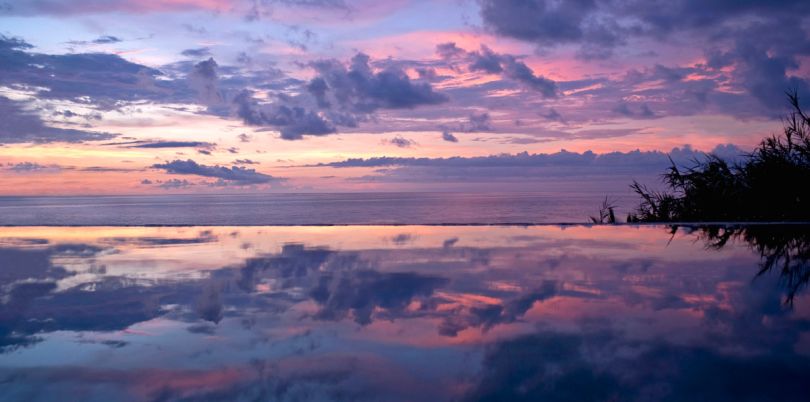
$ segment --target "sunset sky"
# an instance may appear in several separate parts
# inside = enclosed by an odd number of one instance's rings
[[[685,162],[707,150],[732,158],[753,147],[762,137],[779,131],[789,88],[810,97],[810,2],[803,0],[756,1],[722,0],[577,0],[573,1],[461,0],[169,0],[0,0],[0,195],[134,194],[263,192],[539,190],[568,191],[565,183],[600,183],[655,176],[672,159]]]

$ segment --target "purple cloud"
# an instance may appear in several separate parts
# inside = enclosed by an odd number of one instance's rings
[[[199,164],[191,159],[186,160],[176,160],[160,164],[153,164],[152,168],[165,170],[167,173],[185,175],[194,175],[206,177],[217,178],[227,182],[239,185],[262,184],[283,180],[254,170],[237,166],[228,167],[219,165],[211,166]]]

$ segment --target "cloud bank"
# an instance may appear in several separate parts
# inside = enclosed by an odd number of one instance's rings
[[[281,179],[265,174],[255,171],[257,170],[236,166],[228,167],[219,165],[211,166],[200,164],[190,159],[184,160],[176,160],[160,164],[153,164],[152,168],[165,170],[168,173],[182,175],[193,175],[220,179],[231,184],[242,185],[263,184],[280,181]]]

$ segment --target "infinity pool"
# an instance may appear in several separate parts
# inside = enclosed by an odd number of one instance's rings
[[[748,227],[568,226],[121,227],[0,227],[0,400],[29,401],[80,400],[94,401],[241,400],[305,401],[336,400],[419,401],[463,400],[624,401],[806,401],[810,391],[810,299],[803,291],[810,274],[810,227],[765,225]]]

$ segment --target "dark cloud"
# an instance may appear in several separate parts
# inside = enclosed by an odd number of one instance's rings
[[[144,99],[165,101],[173,96],[181,96],[179,88],[173,81],[154,79],[162,74],[157,70],[127,61],[115,54],[101,53],[80,53],[56,55],[29,53],[31,46],[20,39],[0,36],[0,84],[10,86],[43,87],[49,90],[36,93],[39,99],[53,99],[70,100],[85,104],[89,103],[100,108],[116,108],[118,101],[130,101]],[[39,68],[32,68],[35,64]]]
[[[187,23],[180,24],[187,32],[200,35],[203,35],[208,33],[208,31],[205,27]]]
[[[136,171],[139,169],[123,168],[118,168],[99,166],[93,166],[81,167],[66,165],[49,164],[45,165],[34,162],[22,162],[18,163],[10,163],[6,164],[8,170],[15,173],[50,173],[59,172],[64,170],[68,170],[84,172],[131,172]]]
[[[547,78],[537,75],[523,62],[519,60],[514,56],[506,54],[497,54],[485,46],[481,46],[481,50],[469,53],[472,60],[469,67],[470,71],[481,71],[492,74],[501,74],[505,77],[512,79],[548,98],[552,98],[557,96],[557,86],[555,82]]]
[[[744,23],[746,18],[755,17],[762,19],[790,19],[791,16],[800,15],[810,10],[810,5],[800,0],[779,0],[775,1],[761,0],[741,1],[725,0],[708,3],[695,0],[682,0],[670,2],[648,2],[640,0],[613,4],[605,3],[605,7],[613,7],[604,11],[614,13],[624,13],[644,24],[645,32],[659,36],[676,33],[685,30],[713,29],[717,28],[726,29],[725,23]]]
[[[428,300],[435,291],[449,283],[447,279],[438,276],[413,272],[381,272],[373,264],[354,253],[344,253],[322,248],[311,248],[298,244],[288,244],[283,246],[281,253],[248,260],[240,270],[238,278],[232,278],[240,289],[251,293],[258,284],[270,278],[278,282],[283,289],[306,289],[306,300],[296,296],[296,301],[311,300],[319,307],[313,317],[320,320],[338,321],[349,318],[362,325],[370,324],[374,319],[392,319],[409,316],[408,307],[414,300]],[[413,235],[401,234],[390,239],[394,244],[402,245],[413,239]]]
[[[445,95],[435,92],[428,83],[414,83],[401,69],[390,67],[377,72],[373,71],[369,63],[371,59],[363,53],[359,53],[352,58],[348,68],[337,60],[324,60],[313,63],[312,66],[319,75],[316,79],[321,79],[328,89],[322,90],[324,98],[328,93],[335,101],[330,103],[341,109],[356,113],[370,113],[380,109],[408,109],[423,105],[440,104],[449,100]]]
[[[80,244],[67,244],[51,246],[45,242],[44,247],[0,248],[0,283],[2,287],[0,295],[4,300],[0,305],[0,352],[7,348],[28,344],[37,341],[32,336],[36,331],[23,330],[27,327],[43,325],[42,323],[31,323],[28,318],[32,315],[30,309],[37,299],[47,295],[56,289],[55,281],[75,275],[76,274],[53,262],[55,258],[70,256],[81,258],[91,258],[104,249],[95,246]]]
[[[201,103],[212,106],[220,104],[223,100],[223,96],[220,93],[218,85],[218,77],[217,70],[218,66],[213,57],[194,65],[192,71],[188,74],[189,86],[197,92]]]
[[[64,169],[75,169],[80,171],[91,172],[130,172],[138,170],[136,169],[118,168],[99,166],[91,166],[89,167],[61,167]]]
[[[279,279],[287,286],[312,286],[306,279],[324,265],[334,263],[336,269],[342,269],[347,266],[352,267],[358,264],[356,258],[350,258],[346,260],[329,260],[336,252],[323,248],[308,248],[300,244],[285,244],[279,254],[259,257],[247,260],[239,271],[239,276],[236,280],[236,284],[239,288],[249,292],[253,291],[255,287],[261,280],[264,275]],[[301,283],[296,280],[302,280],[308,283]]]
[[[110,244],[115,246],[134,245],[141,247],[148,247],[172,245],[184,245],[210,243],[218,241],[219,237],[214,234],[209,230],[201,230],[195,237],[169,237],[149,236],[127,237],[112,237],[100,239],[103,244]]]
[[[400,233],[390,238],[390,241],[394,244],[398,246],[402,246],[412,242],[418,237],[409,233]]]
[[[787,378],[804,378],[810,362],[806,357],[780,357],[725,353],[714,349],[656,341],[636,344],[609,330],[572,333],[546,331],[517,337],[496,343],[489,347],[483,361],[484,368],[475,387],[462,399],[467,401],[606,400],[724,400],[730,398],[729,389],[734,389],[733,395],[744,395],[744,399],[756,400],[773,398],[786,401],[799,401],[805,398],[808,386],[801,381],[780,381]],[[640,347],[639,352],[626,354],[621,351]],[[666,370],[648,369],[651,367],[666,367]],[[588,352],[599,349],[598,354]]]
[[[160,188],[168,190],[175,189],[186,188],[190,187],[194,185],[193,183],[185,179],[182,180],[178,179],[171,179],[169,180],[158,180],[156,186]],[[142,181],[141,184],[147,184]]]
[[[459,238],[455,237],[448,239],[443,242],[443,248],[449,248],[454,246],[459,240]]]
[[[370,270],[361,270],[335,275],[330,275],[322,277],[317,287],[311,290],[310,295],[321,308],[315,316],[319,319],[339,320],[351,314],[356,322],[362,325],[366,325],[372,322],[372,315],[376,309],[382,309],[388,314],[402,313],[413,299],[428,297],[438,288],[449,282],[445,278],[423,275],[411,272],[382,273]]]
[[[736,84],[743,88],[772,112],[782,112],[784,103],[784,91],[795,89],[801,94],[810,94],[810,82],[806,76],[795,74],[801,65],[799,58],[810,56],[810,36],[802,25],[794,25],[787,21],[780,21],[770,24],[764,23],[743,28],[733,33],[734,45],[726,51],[716,50],[708,50],[709,55],[708,59],[710,66],[719,69],[729,66],[734,67],[732,78]]]
[[[105,36],[101,36],[93,41],[93,43],[98,44],[106,44],[122,42],[122,39],[119,38],[114,36],[108,35],[103,35]]]
[[[491,131],[492,129],[490,123],[491,121],[489,113],[485,112],[478,114],[472,113],[468,118],[468,125],[465,126],[465,131],[471,132],[486,131]]]
[[[539,114],[543,117],[551,121],[558,121],[563,122],[565,121],[561,114],[556,110],[554,108],[550,108],[547,112]]]
[[[310,45],[317,43],[317,35],[309,29],[300,27],[301,26],[293,25],[288,27],[286,34],[286,42],[290,45],[303,51],[307,51]]]
[[[4,97],[0,96],[0,115],[4,117],[0,118],[0,143],[34,143],[67,142],[74,143],[88,141],[108,140],[116,135],[107,133],[58,128],[46,125],[36,113],[26,110],[23,103],[14,101]],[[0,69],[3,64],[0,60]]]
[[[57,172],[62,169],[60,166],[51,164],[52,165],[43,165],[38,163],[32,162],[21,162],[16,164],[8,163],[7,166],[7,170],[17,173],[42,172]]]
[[[455,43],[451,42],[447,42],[436,45],[436,53],[443,59],[447,60],[451,60],[462,56],[466,54],[465,50],[458,47]]]
[[[501,65],[501,60],[500,55],[496,54],[486,46],[482,46],[481,50],[470,53],[472,60],[469,66],[470,71],[481,71],[492,74],[502,73],[503,69]]]
[[[482,72],[490,74],[499,74],[506,78],[516,81],[526,88],[536,91],[546,98],[552,98],[557,96],[557,84],[552,80],[536,74],[523,62],[513,55],[496,53],[483,44],[479,50],[469,52],[457,47],[453,42],[437,45],[437,52],[439,56],[448,61],[466,61],[468,70],[475,72]]]
[[[23,248],[0,248],[0,256],[2,256],[2,272],[0,272],[0,283],[7,285],[20,281],[29,281],[33,280],[40,281],[61,279],[73,275],[63,267],[53,264],[52,257],[57,256],[74,255],[86,257],[91,257],[103,250],[99,247],[79,244],[71,244],[51,246],[45,242],[45,247],[29,249]]]
[[[19,51],[28,50],[34,47],[21,38],[13,37],[8,37],[4,35],[0,34],[0,50],[7,52],[12,51]]]
[[[623,116],[633,118],[654,118],[655,115],[649,108],[646,104],[643,104],[638,107],[637,110],[631,110],[630,106],[626,102],[621,102],[614,108],[614,112]]]
[[[482,19],[486,28],[499,35],[535,43],[542,47],[565,45],[579,46],[579,56],[585,58],[606,58],[629,42],[646,41],[653,44],[668,44],[673,39],[683,39],[705,50],[708,62],[706,77],[720,77],[716,82],[733,86],[759,101],[759,105],[741,104],[740,96],[715,91],[716,84],[692,92],[691,105],[705,105],[707,99],[714,101],[722,112],[742,117],[761,116],[773,117],[783,104],[783,91],[796,88],[803,94],[810,91],[808,80],[797,73],[801,58],[810,55],[810,36],[801,16],[810,13],[810,3],[801,0],[765,1],[715,1],[708,3],[694,0],[654,1],[635,0],[619,1],[578,0],[561,2],[542,0],[480,0]],[[492,72],[499,69],[494,64],[494,54],[482,50],[474,67]],[[684,70],[659,71],[669,86],[683,87]],[[515,65],[515,76],[525,76],[524,68]],[[645,111],[631,113],[633,117],[650,117]],[[690,82],[692,86],[709,83],[704,78],[703,82]],[[733,67],[720,72],[720,67]]]
[[[215,144],[197,141],[171,141],[167,140],[165,141],[135,141],[105,144],[106,145],[117,145],[129,148],[181,148],[190,147],[211,148],[215,146]]]
[[[418,158],[412,157],[377,157],[365,159],[349,159],[342,161],[323,164],[319,166],[376,168],[374,173],[351,179],[359,182],[380,183],[419,183],[426,186],[439,183],[463,186],[485,183],[496,183],[510,189],[522,183],[543,184],[561,191],[618,191],[623,194],[628,191],[627,183],[638,180],[657,186],[659,173],[670,166],[670,157],[680,166],[692,166],[694,160],[705,157],[704,153],[687,147],[673,149],[668,153],[657,151],[614,152],[599,154],[588,151],[581,153],[563,151],[547,154],[532,154],[526,153],[494,155],[481,157]],[[730,160],[738,160],[744,152],[733,146],[715,148],[717,154]]]
[[[466,120],[453,125],[441,125],[440,127],[443,131],[442,136],[443,140],[451,142],[456,142],[459,140],[449,131],[454,130],[465,132],[482,132],[493,131],[490,115],[488,112],[483,112],[479,113],[472,113],[467,116]]]
[[[204,57],[211,56],[211,49],[208,47],[203,47],[199,48],[184,49],[180,54],[187,57],[195,58],[199,58]]]
[[[426,67],[424,68],[416,68],[416,71],[419,77],[419,79],[424,80],[430,82],[436,81],[440,78],[437,72],[434,68]]]
[[[249,92],[243,91],[233,99],[237,114],[247,125],[262,126],[272,126],[278,128],[282,139],[291,140],[302,139],[304,135],[320,136],[334,133],[337,131],[336,127],[322,116],[314,111],[298,106],[289,106],[282,104],[259,105]]]
[[[209,323],[202,324],[197,324],[187,327],[187,331],[193,334],[214,335],[216,332],[216,325],[212,325]]]
[[[711,115],[723,115],[746,119],[774,118],[784,110],[784,89],[791,87],[793,81],[785,81],[779,85],[779,76],[772,76],[772,86],[762,85],[763,99],[758,99],[743,86],[756,80],[741,80],[737,78],[744,70],[726,69],[700,64],[689,66],[667,66],[656,64],[647,68],[629,70],[623,75],[613,79],[589,79],[557,83],[561,91],[575,93],[567,95],[565,99],[582,101],[576,109],[556,105],[535,113],[548,120],[570,125],[586,124],[596,120],[613,120],[617,118],[646,119],[680,116]],[[521,111],[528,114],[534,112],[527,107]],[[724,88],[729,86],[737,89],[732,93]],[[801,92],[802,84],[796,80],[796,86]]]
[[[230,100],[245,87],[284,89],[301,84],[296,80],[287,80],[281,72],[273,70],[258,73],[246,72],[232,66],[219,66],[213,58],[194,63],[186,60],[161,67],[162,71],[129,62],[114,54],[100,53],[82,53],[55,55],[30,52],[31,46],[20,39],[0,36],[0,85],[16,88],[40,89],[35,96],[41,100],[67,100],[87,107],[104,110],[119,110],[133,102],[144,101],[160,105],[175,103],[197,103],[207,106],[206,113],[224,117],[229,114],[231,106]],[[77,113],[69,111],[57,113],[67,119],[77,117]],[[298,129],[300,125],[293,125],[284,131],[288,134]],[[87,120],[99,114],[89,113]],[[224,73],[226,78],[220,78],[220,72]],[[297,109],[289,108],[284,111]]]
[[[0,323],[0,336],[7,334],[34,334],[61,330],[72,331],[107,331],[122,330],[136,323],[145,321],[166,314],[159,307],[158,303],[162,297],[181,293],[183,289],[171,285],[155,286],[130,286],[124,279],[112,277],[101,277],[96,282],[86,283],[63,291],[55,292],[55,283],[41,282],[24,285],[17,293],[15,304],[0,306]],[[94,289],[91,293],[86,290],[88,286]]]
[[[216,324],[223,318],[223,309],[219,286],[216,282],[212,281],[205,286],[204,286],[195,304],[195,310],[199,317],[206,321]]]
[[[409,148],[416,145],[414,141],[401,136],[397,136],[393,138],[392,138],[386,141],[390,144],[400,148]]]
[[[316,98],[318,106],[322,108],[327,108],[331,107],[331,103],[327,99],[327,92],[329,88],[325,80],[320,77],[316,77],[307,84],[306,89]]]
[[[670,157],[678,163],[687,163],[697,157],[702,157],[704,153],[687,146],[683,148],[675,148],[668,153],[657,151],[644,151],[614,152],[599,154],[588,151],[580,153],[564,151],[548,154],[530,154],[526,152],[515,154],[507,154],[477,157],[420,158],[408,157],[376,157],[365,159],[360,158],[321,164],[317,166],[348,167],[378,167],[403,166],[464,167],[529,167],[552,166],[581,166],[585,165],[604,166],[631,166],[645,169],[651,165],[667,165]],[[745,152],[732,145],[726,145],[717,147],[721,154],[726,155],[735,153],[738,157]]]
[[[557,88],[555,82],[542,76],[535,75],[533,71],[524,63],[518,60],[514,56],[508,55],[502,55],[503,74],[508,78],[512,79],[537,92],[548,98],[552,98],[557,96]]]
[[[507,0],[503,1],[487,0],[481,0],[481,16],[486,26],[501,35],[518,39],[533,41],[543,44],[556,44],[562,42],[570,42],[582,40],[589,23],[587,20],[590,14],[596,10],[596,0],[579,0],[560,2],[554,2],[542,0]]]
[[[743,1],[724,0],[707,3],[695,0],[653,1],[636,0],[618,1],[578,0],[559,2],[545,0],[479,0],[482,20],[487,28],[500,35],[536,43],[543,46],[552,46],[571,43],[583,45],[585,53],[590,48],[601,47],[607,50],[625,43],[628,37],[641,36],[660,38],[678,32],[699,30],[728,29],[723,25],[728,22],[745,23],[747,17],[770,18],[783,18],[810,10],[806,2],[799,0],[788,0],[775,2],[763,0]]]
[[[168,174],[194,175],[221,179],[227,182],[239,185],[262,184],[281,180],[272,176],[258,172],[254,169],[250,169],[237,166],[228,167],[216,165],[214,166],[202,165],[190,159],[186,160],[176,160],[160,164],[153,165],[152,168],[165,170]]]
[[[445,319],[438,329],[441,335],[454,337],[462,330],[473,327],[480,328],[485,332],[498,325],[514,322],[519,319],[537,302],[541,302],[556,296],[559,292],[560,284],[554,281],[544,281],[536,290],[519,295],[512,299],[508,300],[502,305],[489,304],[482,306],[474,306],[468,309],[467,314],[459,314]]]
[[[119,43],[123,41],[122,39],[115,36],[107,35],[103,35],[91,41],[70,41],[67,43],[74,45],[104,44],[108,44]]]
[[[373,119],[372,114],[381,109],[412,109],[419,106],[442,103],[448,100],[445,95],[435,92],[429,83],[412,81],[401,68],[390,65],[375,71],[368,56],[359,52],[347,66],[335,59],[318,61],[308,64],[318,74],[304,86],[306,90],[303,94],[292,96],[279,92],[272,95],[272,101],[259,101],[250,90],[242,90],[231,101],[236,115],[249,125],[275,128],[279,130],[283,139],[296,140],[308,135],[317,136],[335,133],[339,127],[356,128],[361,122]]]

